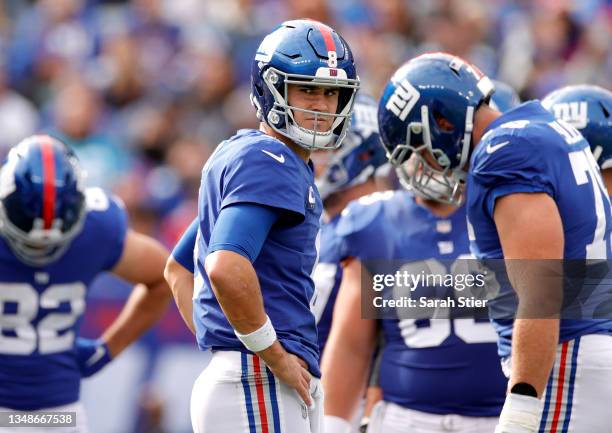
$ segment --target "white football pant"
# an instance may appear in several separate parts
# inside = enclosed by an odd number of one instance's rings
[[[612,335],[586,335],[559,345],[555,362],[543,399],[544,403],[539,433],[612,433],[612,423],[609,418],[612,408]],[[511,369],[511,362],[507,358],[502,364],[505,374],[509,376]]]
[[[215,351],[208,365],[194,383],[191,399],[191,416],[192,426],[195,433],[322,433],[323,409],[323,391],[319,379],[312,377],[310,391],[313,404],[312,408],[307,408],[296,391],[278,380],[270,371],[259,357],[234,351]]]
[[[498,417],[471,417],[459,415],[442,415],[429,413],[408,409],[393,403],[380,400],[373,409],[368,428],[366,433],[493,433],[498,421]]]

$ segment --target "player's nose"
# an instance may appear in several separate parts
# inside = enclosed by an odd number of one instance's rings
[[[310,107],[309,108],[310,110],[320,112],[329,112],[330,102],[328,97],[322,92],[321,92],[314,95],[309,102]]]

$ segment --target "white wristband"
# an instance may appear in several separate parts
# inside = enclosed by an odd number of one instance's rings
[[[276,333],[269,317],[266,314],[266,322],[258,329],[248,334],[241,334],[234,329],[234,333],[247,349],[253,352],[259,352],[271,346],[276,340]]]
[[[351,424],[343,418],[335,416],[329,415],[325,415],[323,421],[323,427],[324,425],[323,432],[326,433],[351,433]]]
[[[538,433],[542,410],[542,401],[534,397],[509,393],[506,398],[499,420],[499,424],[495,431],[496,433],[515,432],[521,432]]]

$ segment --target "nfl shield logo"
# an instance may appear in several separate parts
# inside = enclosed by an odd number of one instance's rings
[[[308,200],[307,207],[310,209],[314,209],[316,205],[316,201],[313,187],[311,186],[310,185],[308,192]]]

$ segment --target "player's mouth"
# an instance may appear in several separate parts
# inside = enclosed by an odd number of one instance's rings
[[[330,129],[332,123],[328,116],[322,116],[317,118],[313,117],[309,117],[305,119],[306,123],[311,126],[309,129],[321,131],[326,131]]]

